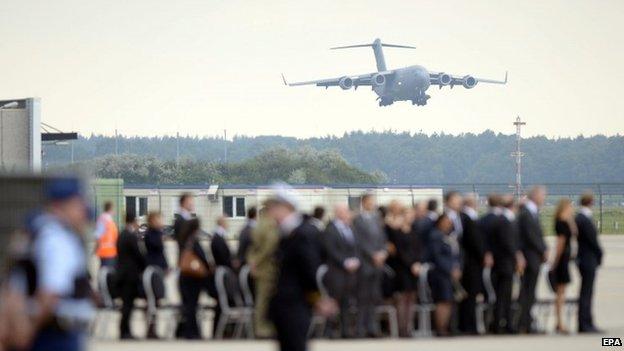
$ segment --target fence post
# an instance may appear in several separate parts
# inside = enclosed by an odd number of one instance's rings
[[[602,234],[603,232],[603,202],[601,186],[600,184],[597,184],[598,188],[599,196],[599,212],[600,210],[599,217],[600,220],[599,225],[599,233]]]

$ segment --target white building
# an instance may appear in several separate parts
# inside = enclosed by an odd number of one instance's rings
[[[126,211],[134,211],[139,216],[144,216],[150,211],[159,211],[163,214],[165,223],[172,223],[174,215],[178,209],[178,200],[180,195],[188,192],[195,196],[196,215],[202,220],[202,228],[206,231],[211,231],[214,227],[216,218],[222,214],[229,218],[230,233],[238,233],[244,224],[247,210],[253,206],[260,206],[262,202],[272,195],[271,186],[209,185],[191,186],[187,185],[175,186],[125,185],[124,191]],[[387,185],[353,186],[346,185],[335,186],[309,185],[293,186],[303,212],[311,212],[316,205],[326,207],[328,215],[334,205],[340,203],[348,204],[351,209],[359,211],[361,195],[372,192],[376,197],[378,204],[384,205],[395,199],[410,206],[417,202],[434,198],[441,203],[443,194],[441,188],[424,188],[413,186]]]

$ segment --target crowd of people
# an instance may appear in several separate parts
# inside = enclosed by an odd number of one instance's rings
[[[312,316],[317,315],[327,319],[322,335],[331,338],[361,338],[380,337],[387,327],[378,320],[375,309],[383,304],[396,307],[399,337],[412,337],[417,326],[413,307],[420,303],[423,278],[433,304],[433,330],[439,336],[479,334],[477,319],[477,301],[490,301],[485,283],[492,284],[495,298],[486,327],[488,332],[497,334],[538,333],[531,312],[536,300],[536,289],[542,264],[550,265],[548,280],[555,295],[556,332],[569,332],[562,317],[566,286],[571,282],[569,263],[575,257],[581,277],[578,314],[578,332],[598,332],[592,317],[592,299],[596,271],[602,260],[602,252],[592,214],[593,196],[589,193],[580,196],[577,212],[571,199],[564,198],[557,204],[554,223],[540,223],[540,210],[545,203],[546,188],[534,186],[519,203],[512,195],[490,194],[487,208],[480,217],[476,195],[447,191],[441,204],[433,199],[408,206],[396,200],[379,207],[373,194],[363,194],[359,210],[353,211],[345,204],[336,204],[329,214],[320,206],[311,213],[303,213],[294,192],[286,186],[277,186],[273,196],[247,212],[247,222],[238,236],[238,245],[228,245],[228,222],[225,217],[218,217],[208,248],[203,246],[200,219],[195,216],[194,197],[190,194],[182,194],[173,225],[173,234],[178,250],[176,265],[170,265],[165,255],[163,217],[155,211],[147,216],[147,232],[140,234],[136,217],[128,214],[124,229],[119,233],[112,219],[113,205],[106,203],[95,227],[96,253],[102,266],[115,270],[114,280],[121,303],[120,337],[133,338],[129,323],[135,300],[140,294],[141,273],[148,266],[158,267],[164,273],[177,272],[181,302],[180,320],[175,331],[178,338],[197,339],[202,338],[197,318],[199,296],[203,292],[216,299],[215,273],[216,267],[227,267],[233,272],[249,267],[254,296],[253,330],[256,338],[277,338],[282,350],[305,350]],[[75,183],[51,184],[45,211],[33,222],[30,261],[36,276],[36,284],[27,289],[40,305],[34,323],[11,336],[12,329],[26,323],[14,310],[23,305],[15,294],[24,284],[16,273],[3,290],[3,298],[17,300],[15,304],[1,304],[0,340],[12,340],[12,348],[81,350],[83,333],[79,323],[58,323],[65,318],[57,313],[64,306],[76,316],[72,320],[83,321],[90,315],[87,301],[98,296],[88,288],[86,257],[80,235],[87,223],[86,207]],[[549,250],[542,231],[542,225],[552,225],[557,235],[553,249]],[[221,312],[220,304],[214,307],[214,334]],[[520,278],[520,292],[516,302],[513,297],[513,284]],[[155,327],[151,319],[147,337],[158,338]],[[484,282],[484,270],[489,271],[490,282]],[[326,274],[319,279],[319,267],[324,267]]]

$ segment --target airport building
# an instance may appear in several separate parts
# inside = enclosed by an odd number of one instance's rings
[[[172,223],[174,215],[178,209],[178,200],[180,195],[187,192],[195,196],[196,214],[202,221],[202,228],[206,231],[211,231],[214,227],[216,218],[222,214],[229,218],[230,233],[238,233],[244,224],[247,210],[253,206],[260,206],[262,202],[272,195],[271,186],[222,185],[205,185],[195,186],[183,185],[165,186],[143,185],[126,185],[124,188],[125,208],[127,212],[133,212],[143,220],[145,215],[151,211],[159,211],[163,214],[165,223]],[[389,185],[372,185],[368,186],[352,185],[327,186],[321,185],[301,185],[293,187],[302,211],[311,212],[315,206],[322,206],[326,208],[328,215],[335,204],[342,203],[348,204],[351,209],[359,211],[361,196],[367,193],[371,193],[375,195],[379,204],[384,205],[395,199],[407,205],[411,205],[417,202],[434,198],[441,202],[443,193],[441,188],[426,188],[411,186]]]
[[[4,172],[26,172],[39,171],[41,167],[41,161],[40,98],[27,98],[25,99],[0,100],[0,170]]]

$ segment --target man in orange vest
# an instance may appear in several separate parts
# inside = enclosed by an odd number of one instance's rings
[[[100,258],[101,266],[107,266],[112,267],[115,263],[117,255],[117,251],[118,229],[113,219],[113,204],[110,200],[104,203],[103,213],[98,217],[95,234],[97,243],[96,250],[96,255]]]

